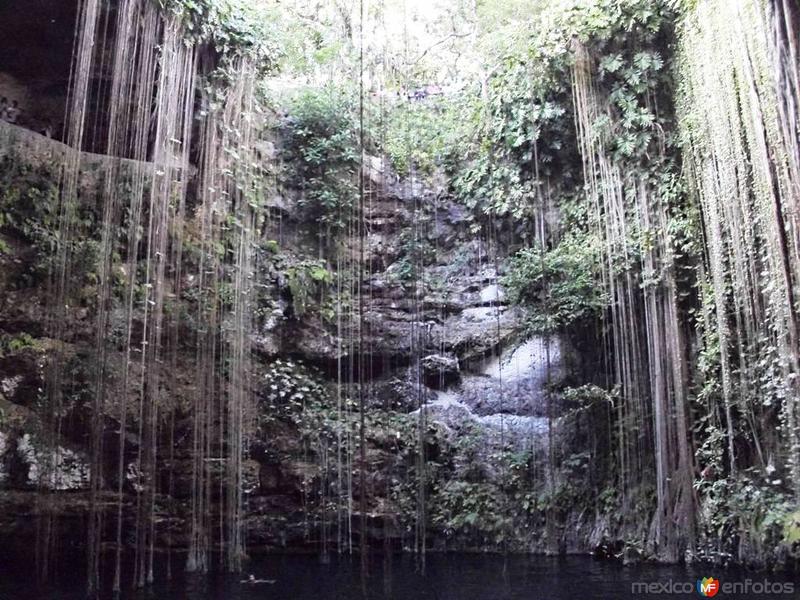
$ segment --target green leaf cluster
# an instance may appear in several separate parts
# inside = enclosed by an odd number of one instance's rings
[[[551,250],[545,251],[538,247],[522,249],[509,259],[508,270],[502,281],[511,301],[529,309],[529,325],[534,331],[541,332],[561,331],[599,317],[608,300],[595,275],[594,268],[598,260],[599,250],[597,239],[588,235],[569,235],[563,239]]]
[[[274,69],[280,54],[276,26],[277,15],[263,4],[242,0],[157,0],[161,8],[175,15],[182,23],[187,32],[187,41],[197,44],[205,44],[215,52],[222,66],[229,65],[237,58],[246,57],[265,74]]]
[[[284,156],[287,167],[286,178],[288,184],[299,190],[301,215],[308,223],[315,223],[319,234],[334,235],[343,230],[351,218],[358,196],[357,178],[360,165],[359,149],[360,139],[356,99],[346,91],[331,86],[319,89],[308,88],[299,92],[290,100],[289,115],[285,121],[283,131]]]
[[[330,284],[333,280],[333,275],[323,260],[306,260],[287,268],[286,273],[287,284],[291,297],[293,313],[296,318],[302,317],[315,301],[315,293],[323,286]]]

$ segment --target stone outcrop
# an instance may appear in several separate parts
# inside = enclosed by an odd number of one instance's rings
[[[322,440],[353,439],[332,425],[337,409],[352,414],[362,395],[369,413],[367,498],[369,531],[378,538],[388,531],[399,547],[406,527],[393,494],[409,492],[402,487],[414,470],[420,406],[428,417],[426,456],[446,468],[483,469],[491,480],[490,453],[506,444],[512,431],[521,449],[533,436],[542,441],[542,376],[528,374],[515,383],[504,365],[505,379],[486,373],[499,349],[516,342],[520,313],[506,302],[494,264],[485,245],[471,236],[465,212],[439,186],[401,180],[377,159],[369,159],[369,178],[382,192],[371,198],[365,220],[368,234],[365,278],[362,282],[363,323],[347,321],[341,330],[316,305],[299,312],[288,273],[293,269],[319,261],[319,241],[299,218],[296,194],[287,189],[268,200],[269,210],[282,220],[281,237],[259,248],[259,312],[251,337],[254,352],[253,389],[258,402],[258,436],[251,446],[243,474],[249,544],[269,548],[313,548],[319,545],[319,502],[326,484],[320,474],[323,461]],[[42,281],[25,283],[34,257],[22,239],[2,235],[9,251],[0,258],[0,336],[15,340],[13,349],[0,354],[0,504],[9,511],[0,524],[0,534],[19,531],[31,523],[23,498],[33,501],[35,487],[71,494],[74,503],[54,505],[57,514],[70,521],[87,507],[89,411],[86,397],[76,393],[65,403],[63,419],[70,424],[51,457],[36,405],[44,392],[46,364],[53,345],[45,336],[45,301]],[[174,411],[173,449],[159,454],[158,477],[162,490],[171,485],[172,495],[164,498],[159,528],[159,545],[185,546],[191,487],[192,423],[188,407],[197,392],[194,348],[189,344],[163,369],[165,415]],[[71,150],[58,141],[0,122],[0,159],[12,156],[33,166],[57,165]],[[82,385],[90,389],[93,335],[92,283],[88,283],[82,307],[70,312],[69,343],[62,348]],[[128,420],[123,488],[126,503],[153,484],[136,471],[135,460],[139,445],[135,415]],[[264,373],[289,357],[292,362],[293,389],[279,390],[271,401]],[[106,157],[83,153],[82,186],[89,192],[112,162]],[[462,466],[471,460],[458,448],[470,425],[479,428],[486,443],[476,460],[486,465]],[[430,250],[410,276],[403,235],[413,228]],[[105,448],[115,448],[119,427],[117,398],[110,398],[105,419]],[[125,353],[109,348],[108,372],[121,373]],[[215,490],[224,477],[224,461],[215,459],[208,470]],[[109,449],[106,489],[116,489],[115,457]],[[352,261],[359,241],[347,238],[337,247]],[[114,309],[110,312],[111,329],[123,329],[124,310]],[[181,288],[188,298],[197,286],[192,274],[184,273]],[[264,145],[262,153],[269,157],[280,150]],[[148,167],[123,160],[124,169]],[[361,386],[353,381],[355,372],[366,376]],[[360,482],[353,478],[352,493],[358,497]],[[110,490],[107,506],[113,508],[117,499]],[[459,401],[447,403],[445,394],[456,394]],[[44,462],[53,466],[43,477]],[[336,263],[329,257],[326,269]]]
[[[442,389],[459,381],[460,377],[460,370],[458,358],[452,355],[433,354],[423,357],[420,362],[424,381],[430,387],[436,389]]]

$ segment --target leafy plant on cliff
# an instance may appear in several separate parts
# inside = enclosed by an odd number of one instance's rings
[[[275,29],[277,15],[265,5],[244,0],[157,0],[161,8],[174,14],[183,24],[190,39],[199,44],[208,44],[220,57],[223,68],[234,59],[245,56],[265,74],[274,68],[280,51],[277,39],[278,33]]]
[[[460,141],[466,125],[460,117],[461,99],[448,97],[443,99],[431,98],[423,102],[401,100],[388,108],[384,149],[396,171],[403,176],[430,176],[439,168],[451,170],[459,158],[457,154],[460,147]]]
[[[320,383],[320,374],[299,361],[276,359],[268,368],[259,387],[259,394],[262,400],[270,409],[259,412],[266,421],[275,418],[284,418],[299,423],[302,417],[302,412],[307,405],[324,400],[327,396],[326,388]]]
[[[476,483],[455,480],[444,482],[438,492],[431,517],[432,523],[443,530],[445,536],[459,538],[475,545],[486,545],[493,546],[501,543],[508,524],[508,517],[505,510],[501,491],[498,486],[486,482]]]
[[[17,285],[34,285],[41,282],[47,277],[58,241],[58,182],[60,176],[56,167],[47,165],[31,166],[21,157],[7,156],[0,160],[0,230],[31,246],[33,250],[32,259],[26,257],[23,281],[18,281]],[[97,216],[90,190],[86,197],[82,197],[76,208],[74,228],[83,234],[70,240],[69,252],[74,256],[71,285],[84,286],[96,283],[97,255],[98,244],[93,237],[98,231]]]
[[[598,283],[594,271],[597,259],[596,241],[590,236],[571,236],[565,237],[553,250],[545,251],[538,247],[522,249],[510,259],[507,273],[502,280],[504,286],[508,291],[510,300],[529,309],[529,325],[534,331],[545,332],[562,331],[569,327],[579,325],[599,316],[608,301]]]
[[[354,98],[338,89],[331,87],[322,89],[306,89],[291,99],[289,115],[284,124],[284,144],[288,183],[300,191],[299,205],[305,222],[314,223],[319,234],[328,236],[337,234],[344,229],[350,218],[358,196],[357,178],[359,166],[359,152],[360,136]]]
[[[333,279],[332,273],[328,270],[324,261],[306,260],[287,268],[286,273],[287,285],[291,297],[293,313],[296,318],[301,318],[315,301],[314,294],[322,286],[331,283]]]

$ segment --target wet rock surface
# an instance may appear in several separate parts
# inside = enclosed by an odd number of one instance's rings
[[[321,527],[319,503],[333,503],[332,481],[321,476],[322,465],[343,459],[324,450],[336,443],[354,453],[358,402],[363,398],[369,417],[366,487],[369,536],[376,541],[387,534],[399,549],[410,524],[400,516],[409,507],[398,504],[414,471],[420,426],[427,427],[426,457],[435,463],[496,480],[500,471],[488,464],[499,448],[542,448],[548,434],[542,404],[543,372],[540,345],[526,354],[518,340],[520,312],[508,305],[487,246],[470,234],[468,214],[438,186],[400,180],[378,159],[370,161],[370,179],[384,191],[372,200],[366,217],[368,266],[359,288],[364,314],[338,324],[317,305],[302,312],[290,273],[304,267],[334,272],[335,260],[320,260],[319,241],[298,217],[297,194],[288,189],[268,201],[270,211],[284,223],[280,236],[259,248],[259,314],[250,338],[254,352],[253,390],[258,402],[257,427],[242,473],[249,544],[266,548],[318,549]],[[62,415],[69,431],[52,448],[37,411],[46,386],[47,361],[53,348],[43,329],[46,302],[30,273],[33,259],[22,240],[3,235],[11,252],[0,256],[0,333],[14,348],[0,354],[0,504],[5,513],[0,522],[0,535],[32,528],[31,510],[38,487],[64,493],[53,513],[68,523],[85,517],[88,504],[89,398],[71,393]],[[136,469],[139,417],[129,412],[125,442],[123,492],[124,514],[130,519],[137,495],[158,486],[158,545],[185,547],[193,484],[191,403],[199,391],[191,330],[177,333],[188,345],[164,366],[163,414],[175,413],[174,425],[161,424],[157,472],[154,481]],[[93,288],[88,285],[81,306],[69,313],[69,344],[63,348],[73,378],[88,389],[92,379]],[[104,511],[115,512],[120,397],[108,398],[103,441],[106,452]],[[0,137],[45,161],[63,159],[64,145],[0,127]],[[411,277],[401,233],[418,226],[420,238],[433,249]],[[224,485],[227,464],[212,451],[204,467],[213,491]],[[341,466],[341,483],[354,498],[361,493],[356,463]],[[109,351],[108,368],[117,378],[124,370],[125,352],[119,347]],[[111,330],[124,331],[126,311],[116,306],[109,314]],[[339,249],[350,262],[358,255],[358,239],[344,239]],[[187,298],[198,292],[197,277],[186,272],[180,284]],[[465,436],[479,441],[473,458],[458,453]],[[87,157],[86,168],[96,174],[105,169],[102,157]],[[284,379],[268,383],[265,376],[281,360]],[[333,426],[343,413],[351,418],[348,430]],[[356,509],[350,506],[352,522],[360,523]],[[429,207],[425,214],[415,213],[414,205]],[[307,381],[316,381],[313,392],[305,392]],[[558,363],[557,345],[553,346],[552,364]],[[134,360],[132,381],[141,376]],[[271,156],[277,149],[265,146],[261,152]],[[129,411],[138,396],[131,388]],[[503,347],[505,359],[491,359]],[[129,278],[123,267],[119,279]]]
[[[442,423],[456,436],[468,429],[480,436],[486,454],[509,446],[519,450],[544,447],[547,443],[548,427],[548,407],[547,402],[548,386],[554,385],[563,374],[559,340],[534,337],[505,348],[499,356],[486,358],[470,366],[471,371],[464,371],[462,381],[436,392],[435,397],[424,409],[430,420]]]
[[[461,376],[458,358],[452,355],[445,355],[435,354],[423,357],[420,362],[424,381],[430,387],[436,389],[442,389],[459,381]]]

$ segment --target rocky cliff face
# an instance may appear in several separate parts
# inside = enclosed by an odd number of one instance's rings
[[[375,539],[388,537],[399,546],[407,544],[415,516],[419,426],[425,429],[432,546],[491,547],[506,524],[499,520],[487,528],[475,522],[485,512],[498,511],[509,468],[523,468],[515,483],[520,494],[536,488],[535,475],[548,451],[550,430],[562,428],[564,411],[548,393],[567,375],[570,352],[565,339],[519,339],[519,313],[506,303],[495,268],[503,259],[469,231],[467,214],[439,186],[401,180],[370,159],[370,180],[380,192],[371,197],[365,217],[365,276],[360,285],[364,304],[363,331],[357,322],[337,323],[325,316],[325,301],[314,297],[320,291],[311,276],[312,294],[300,304],[298,275],[311,264],[333,271],[334,257],[319,263],[319,243],[299,216],[294,191],[285,190],[271,201],[271,209],[282,224],[277,241],[262,246],[258,284],[261,291],[259,317],[251,338],[255,356],[252,392],[256,400],[255,429],[244,471],[249,544],[264,547],[319,548],[324,537],[332,545],[354,535],[353,505],[346,498],[361,496],[354,463],[355,397],[364,392],[368,409],[368,522]],[[81,304],[69,326],[68,354],[71,386],[65,395],[62,440],[54,455],[48,454],[48,435],[39,412],[52,344],[44,330],[47,256],[39,233],[48,227],[48,207],[56,194],[58,165],[67,149],[40,136],[0,123],[0,158],[10,170],[2,208],[7,217],[0,231],[0,337],[0,502],[4,505],[3,533],[32,536],[34,490],[45,488],[68,500],[56,505],[66,528],[80,520],[87,503],[89,407],[92,355],[93,279],[90,264],[81,283]],[[134,467],[139,444],[135,420],[129,426],[123,487],[131,498],[151,484],[158,487],[161,544],[185,547],[191,485],[191,420],[187,409],[197,386],[194,348],[187,343],[165,371],[164,415],[171,415],[172,430],[161,424],[158,482],[143,481]],[[82,182],[87,220],[99,218],[90,191],[101,180],[109,160],[87,154]],[[413,277],[407,276],[407,238],[411,230],[429,249]],[[543,535],[535,523],[529,533],[514,540],[519,549],[531,549]],[[119,424],[112,411],[104,417],[108,448],[114,448]],[[116,488],[115,454],[110,449],[105,457],[108,489]],[[110,373],[121,372],[125,355],[121,346],[108,358]],[[337,250],[358,257],[359,239],[343,238]],[[190,276],[180,286],[188,299],[194,286]],[[41,463],[52,459],[49,479],[43,481]],[[363,363],[361,389],[352,370]],[[589,542],[578,535],[570,543],[574,549]],[[523,462],[515,466],[507,461],[513,452]],[[114,310],[111,319],[124,319],[124,312]],[[225,472],[220,463],[216,484]]]

